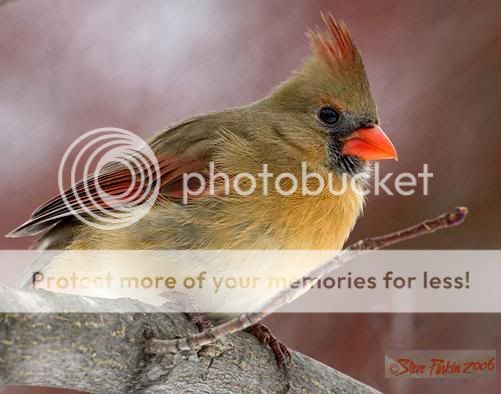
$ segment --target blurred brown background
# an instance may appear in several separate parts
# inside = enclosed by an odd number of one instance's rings
[[[25,220],[36,206],[57,192],[57,167],[66,148],[81,134],[97,127],[112,126],[128,129],[145,138],[168,124],[190,115],[244,104],[261,97],[291,73],[309,52],[304,30],[321,24],[319,10],[328,10],[347,22],[364,58],[384,127],[399,150],[400,162],[383,164],[385,172],[418,171],[425,162],[433,173],[429,196],[372,196],[352,238],[381,234],[461,204],[472,209],[466,225],[404,244],[405,248],[469,249],[500,248],[501,127],[496,119],[501,101],[501,3],[497,1],[279,1],[118,1],[9,1],[0,7],[0,58],[1,216],[0,233],[4,234]],[[286,344],[385,392],[408,393],[493,393],[501,391],[495,379],[445,380],[386,380],[384,376],[384,350],[392,348],[455,349],[492,349],[501,347],[501,318],[496,315],[456,315],[367,314],[281,315],[269,317],[268,324]],[[0,239],[2,249],[23,249],[32,241],[28,239]],[[26,388],[8,388],[2,392],[28,392]]]

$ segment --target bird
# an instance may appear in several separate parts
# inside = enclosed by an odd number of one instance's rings
[[[320,179],[338,184],[344,179],[356,179],[358,184],[364,184],[370,179],[371,161],[397,158],[396,149],[382,129],[361,56],[344,22],[338,21],[329,13],[321,13],[327,30],[307,30],[311,53],[294,73],[263,98],[247,105],[194,116],[171,126],[151,138],[147,143],[158,161],[160,172],[158,177],[146,179],[159,185],[159,194],[150,209],[138,220],[123,228],[108,230],[84,223],[74,214],[93,210],[86,193],[96,197],[98,188],[118,196],[134,184],[131,175],[120,166],[110,166],[107,171],[88,181],[87,188],[82,187],[82,181],[53,198],[36,210],[29,220],[7,235],[13,237],[40,235],[34,247],[43,250],[81,251],[86,250],[338,250],[342,248],[364,207],[364,196],[349,188],[341,194],[335,194],[325,188],[316,194],[303,192],[281,193],[277,190],[263,191],[264,185],[259,183],[252,194],[240,195],[233,190],[228,193],[218,185],[213,193],[194,193],[192,189],[200,187],[200,180],[187,192],[186,174],[196,171],[206,179],[211,163],[221,173],[228,174],[234,180],[238,174],[259,174],[265,163],[273,174],[289,173],[301,179],[304,166],[318,176],[308,179],[308,188],[319,187]],[[280,365],[287,365],[288,350],[266,327],[259,323],[248,330],[257,337],[270,345]],[[36,272],[60,274],[73,270],[80,272],[90,269],[77,264],[72,267],[50,260],[37,263]],[[266,274],[289,270],[287,263],[278,267],[248,262],[241,267],[218,267],[225,271],[250,269]],[[239,305],[240,298],[232,292],[197,300],[205,305]],[[203,263],[173,265],[168,268],[182,274],[204,270]],[[294,265],[295,275],[307,272],[319,264],[317,258]],[[242,300],[242,308],[249,308],[271,294],[260,296],[255,290],[247,301]],[[112,211],[125,204],[118,198],[106,208]],[[290,177],[283,179],[284,189],[291,186]],[[81,199],[70,198],[75,189]],[[241,177],[243,184],[249,186],[249,180]],[[102,291],[85,294],[102,295]]]

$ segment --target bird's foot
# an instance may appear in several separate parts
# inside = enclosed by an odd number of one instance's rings
[[[212,365],[213,359],[218,357],[225,352],[231,349],[234,346],[224,338],[220,338],[215,342],[202,346],[197,352],[198,356],[205,357],[209,358],[211,360],[209,366]],[[198,330],[201,332],[214,327],[213,323],[203,314],[198,312],[184,312],[185,316],[187,316],[191,323],[197,326]]]
[[[206,331],[205,330],[213,327],[213,325],[202,313],[196,312],[185,312],[185,314],[192,323],[196,325],[200,332]]]
[[[263,344],[270,347],[274,354],[278,365],[284,372],[288,376],[289,366],[292,357],[287,347],[278,339],[273,335],[269,328],[264,325],[260,323],[258,323],[244,330],[250,333],[254,336]]]

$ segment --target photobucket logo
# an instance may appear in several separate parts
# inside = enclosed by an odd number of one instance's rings
[[[70,145],[63,155],[58,172],[58,186],[65,206],[74,216],[87,225],[106,230],[124,228],[138,221],[150,210],[158,195],[160,186],[160,170],[156,156],[146,142],[132,132],[118,128],[99,128],[85,133]],[[72,187],[64,188],[64,180],[68,178]]]
[[[284,196],[290,196],[299,192],[302,196],[317,196],[324,193],[328,193],[334,196],[339,196],[351,191],[362,196],[366,196],[372,192],[376,195],[384,194],[392,196],[396,194],[406,196],[414,194],[420,190],[424,196],[429,195],[429,179],[433,177],[433,173],[429,171],[428,164],[423,164],[422,171],[416,174],[405,172],[399,174],[389,173],[381,175],[379,163],[375,163],[373,171],[373,179],[370,183],[370,175],[364,172],[353,174],[336,175],[331,172],[324,174],[309,171],[307,162],[301,162],[301,173],[298,177],[295,173],[285,172],[277,174],[270,172],[267,164],[262,164],[262,171],[256,175],[245,172],[230,176],[224,173],[216,171],[214,162],[209,162],[209,174],[194,173],[183,173],[183,203],[187,204],[190,198],[209,195],[229,195],[230,193],[242,196],[248,196],[257,192],[265,196],[274,193]],[[369,189],[369,185],[373,185],[373,190]],[[190,189],[190,185],[196,186]]]

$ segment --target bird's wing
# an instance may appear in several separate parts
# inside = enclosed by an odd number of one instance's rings
[[[196,119],[185,122],[168,130],[154,138],[149,144],[155,153],[158,166],[156,172],[151,168],[140,168],[133,172],[124,165],[117,165],[111,166],[101,173],[82,180],[68,188],[62,193],[54,197],[35,210],[28,221],[9,233],[7,237],[20,237],[38,234],[56,225],[64,219],[80,214],[106,209],[112,210],[124,205],[137,203],[136,198],[144,198],[147,189],[151,191],[153,183],[158,183],[163,197],[175,199],[183,196],[183,174],[193,172],[205,173],[209,166],[210,136],[210,130],[204,130]]]

